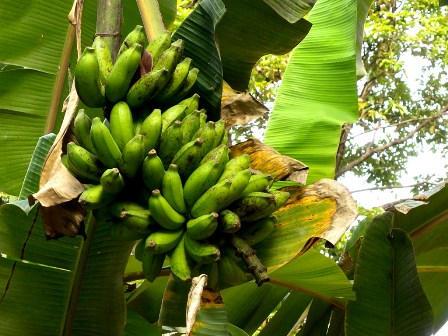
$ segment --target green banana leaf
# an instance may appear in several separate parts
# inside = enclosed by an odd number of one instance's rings
[[[126,317],[125,336],[138,336],[142,335],[149,336],[158,336],[162,335],[160,327],[156,325],[148,323],[148,321],[143,317],[133,310],[128,308]]]
[[[306,322],[304,326],[297,334],[297,336],[309,336],[326,335],[332,311],[332,307],[331,304],[317,300],[313,300],[306,318]]]
[[[161,12],[164,24],[167,29],[170,29],[175,20],[176,15],[177,11],[177,0],[159,0],[159,4],[160,12]]]
[[[128,309],[131,309],[143,317],[150,323],[156,323],[159,318],[159,314],[165,289],[168,281],[168,277],[157,277],[152,284],[145,280],[126,300],[126,305]],[[141,268],[141,262],[140,264],[140,270]]]
[[[299,291],[302,291],[308,294],[335,304],[343,305],[342,301],[351,300],[356,299],[351,284],[339,266],[332,260],[317,252],[309,251],[280,268],[270,274],[271,279],[271,283]]]
[[[311,8],[314,1],[309,4],[299,3],[303,6],[300,12],[290,10],[293,6],[292,1],[283,4],[283,8],[280,8],[279,3],[275,1],[225,0],[226,14],[216,28],[223,66],[224,79],[229,83],[232,88],[242,91],[246,90],[249,82],[252,69],[260,57],[269,54],[286,54],[300,42],[308,33],[311,27],[310,23],[302,18]],[[283,13],[288,12],[297,19],[291,23],[279,16],[275,10],[267,4],[269,3]],[[256,17],[256,20],[245,20],[241,17]]]
[[[183,39],[185,42],[185,49],[184,54],[192,59],[192,67],[199,68],[199,74],[194,89],[201,97],[201,102],[207,111],[208,119],[213,120],[218,120],[220,115],[220,109],[222,89],[222,67],[219,52],[215,40],[215,27],[221,19],[226,10],[222,0],[202,0],[190,15],[186,18],[173,35],[173,39]]]
[[[339,143],[341,123],[357,121],[356,58],[357,14],[356,10],[357,2],[353,0],[343,0],[335,2],[330,0],[319,0],[306,18],[314,25],[303,42],[293,51],[280,88],[265,135],[264,142],[283,154],[299,160],[311,168],[308,177],[308,183],[324,178],[334,177],[335,156]]]
[[[35,191],[39,189],[39,179],[41,172],[46,156],[52,145],[57,135],[51,133],[44,136],[40,137],[36,145],[35,150],[31,159],[25,176],[21,190],[20,189],[19,199],[25,199]]]
[[[262,0],[267,4],[273,8],[277,13],[279,15],[289,22],[293,23],[299,20],[311,10],[316,1],[314,0]]]
[[[408,336],[417,335],[428,335],[432,333],[434,316],[429,302],[422,288],[417,272],[415,257],[411,240],[408,234],[401,229],[394,228],[393,213],[387,212],[377,217],[368,227],[359,253],[358,262],[355,270],[354,287],[357,297],[356,301],[349,301],[346,314],[346,330],[347,336],[356,335],[404,335]]]
[[[237,327],[232,324],[228,323],[227,326],[227,328],[230,334],[230,336],[248,336],[248,334],[243,330]]]
[[[260,332],[259,336],[279,335],[278,336],[288,335],[307,308],[312,301],[312,297],[302,292],[291,291],[287,297],[282,301],[280,307],[275,314],[267,323]]]
[[[434,326],[435,331],[441,328],[448,319],[448,295],[445,284],[448,279],[448,260],[447,256],[448,244],[448,223],[447,214],[448,186],[440,186],[440,187],[422,195],[415,200],[411,200],[395,205],[395,209],[400,210],[395,212],[395,216],[394,227],[401,228],[410,234],[414,245],[415,253],[417,257],[417,267],[419,271],[419,276],[426,294],[432,306],[434,312],[435,322]]]
[[[253,281],[239,286],[229,288],[222,291],[222,295],[228,316],[229,322],[242,329],[249,334],[253,334],[272,312],[278,304],[290,291],[286,288],[276,286],[266,283],[259,288]]]

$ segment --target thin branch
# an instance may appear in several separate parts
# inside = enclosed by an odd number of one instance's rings
[[[414,118],[410,119],[400,122],[393,124],[386,125],[382,126],[378,126],[377,128],[373,129],[367,131],[353,136],[347,139],[347,141],[349,141],[355,138],[378,130],[387,128],[396,127],[410,123],[415,122],[423,122],[427,120],[428,118],[432,118],[430,117],[426,117],[422,118]],[[364,125],[369,126],[368,124],[364,124]]]
[[[415,135],[419,131],[426,126],[444,114],[448,111],[448,105],[446,105],[436,114],[428,118],[412,131],[402,138],[396,139],[386,144],[374,148],[370,148],[362,155],[358,159],[354,160],[349,163],[343,168],[338,171],[335,175],[336,180],[343,174],[357,166],[375,154],[383,151],[393,146],[404,143]]]
[[[403,188],[401,189],[407,188],[411,188],[416,187],[427,184],[436,185],[438,184],[428,181],[423,181],[410,185],[406,185],[388,186],[383,186],[377,187],[367,188],[351,191],[352,195],[354,193],[368,191],[379,190],[396,189]]]

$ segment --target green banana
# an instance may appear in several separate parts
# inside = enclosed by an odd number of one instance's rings
[[[108,205],[109,211],[112,215],[118,218],[121,218],[123,212],[136,211],[138,211],[143,212],[149,210],[136,202],[128,201],[117,200]]]
[[[95,54],[98,61],[99,67],[99,77],[101,83],[105,84],[108,76],[113,66],[111,55],[109,48],[102,36],[96,36],[92,46],[95,50]]]
[[[125,189],[125,182],[123,177],[118,168],[111,168],[106,170],[105,170],[101,177],[100,182],[104,190],[105,191],[111,194],[118,194]]]
[[[199,130],[200,124],[200,112],[198,111],[193,111],[193,112],[187,115],[186,116],[182,121],[182,132],[183,136],[182,141],[182,145],[184,145],[190,141],[192,140],[194,134]]]
[[[218,263],[219,273],[219,280],[225,284],[225,285],[234,286],[241,284],[247,281],[245,273],[238,265],[235,261],[233,257],[229,255],[229,254],[225,249],[223,254],[222,254],[220,262]]]
[[[145,243],[145,239],[141,239],[137,241],[138,242],[134,245],[133,252],[134,256],[137,260],[141,262],[142,260],[144,249]]]
[[[213,149],[201,160],[200,165],[202,165],[210,161],[214,161],[218,162],[223,165],[224,168],[225,166],[229,160],[230,151],[227,145],[222,144],[217,147]]]
[[[143,239],[148,235],[146,234],[141,233],[131,230],[125,226],[125,224],[121,222],[117,222],[119,223],[115,223],[111,224],[107,231],[110,238],[114,240],[125,241],[133,241],[141,239]]]
[[[176,96],[178,99],[182,99],[188,95],[191,91],[198,77],[199,72],[199,68],[193,68],[189,70],[189,71],[179,90],[177,91]]]
[[[200,111],[199,109],[200,115],[200,128],[204,127],[206,123],[207,117],[205,109],[201,109]]]
[[[157,222],[161,226],[166,229],[170,230],[174,230],[178,229],[183,226],[185,221],[185,217],[181,214],[175,211],[162,195],[158,189],[154,189],[149,199],[149,209],[153,217]]]
[[[218,215],[216,212],[212,212],[212,213],[201,216],[197,218],[191,219],[187,223],[187,235],[191,238],[195,240],[202,240],[208,238],[216,231],[218,224]]]
[[[176,93],[181,87],[188,74],[190,67],[192,59],[187,57],[176,65],[176,67],[169,81],[157,96],[155,101],[162,103],[168,103],[169,101]]]
[[[137,25],[125,38],[123,41],[117,54],[118,58],[124,51],[128,49],[135,44],[139,44],[143,46],[146,44],[146,37],[145,32],[143,26],[139,25]]]
[[[152,219],[150,211],[146,209],[142,210],[128,210],[122,211],[120,218],[125,225],[129,229],[140,233],[149,234],[153,232],[155,227],[156,227],[157,223]]]
[[[250,161],[250,157],[248,154],[244,154],[233,158],[229,161],[228,162],[225,167],[223,173],[220,178],[220,180],[223,180],[231,177],[237,173],[239,171],[241,171],[249,168]]]
[[[228,145],[231,141],[229,131],[230,130],[226,129],[223,136],[221,144],[223,144]]]
[[[165,132],[161,135],[160,140],[158,147],[159,156],[164,164],[165,168],[168,168],[172,160],[176,154],[182,146],[182,121],[177,120],[169,126]]]
[[[158,156],[156,150],[152,149],[144,160],[142,166],[142,173],[143,181],[146,187],[151,191],[155,189],[161,189],[163,177],[165,173],[163,162],[161,160]]]
[[[227,233],[234,233],[241,229],[241,221],[238,215],[232,211],[227,209],[225,209],[219,213],[218,224],[218,229],[220,232]]]
[[[148,46],[146,48],[147,51],[149,51],[154,61],[166,50],[170,47],[171,43],[171,33],[168,31],[166,31],[160,35],[153,40],[149,42]]]
[[[175,247],[170,256],[170,265],[172,274],[179,279],[183,281],[187,281],[191,280],[191,276],[192,268],[193,261],[187,252],[185,246],[185,233],[179,243],[176,247]]]
[[[152,253],[157,254],[166,253],[170,251],[176,247],[179,243],[182,238],[185,230],[181,228],[177,230],[163,230],[165,229],[158,230],[152,233],[146,238],[145,245],[145,249],[149,249]]]
[[[78,202],[87,210],[97,209],[103,207],[107,206],[111,202],[112,202],[115,197],[115,195],[105,192],[101,184],[99,184],[91,187],[83,192],[80,196]]]
[[[186,203],[189,208],[191,208],[197,200],[203,194],[210,188],[217,183],[218,180],[223,171],[224,165],[218,163],[220,162],[209,161],[204,164],[200,165],[190,174],[184,185],[183,192],[184,198]]]
[[[149,282],[153,282],[161,272],[166,255],[167,254],[155,254],[145,249],[142,256],[142,270],[145,277]]]
[[[159,89],[162,84],[166,79],[169,75],[167,69],[161,68],[163,69],[153,70],[140,78],[132,85],[127,93],[125,93],[126,101],[130,107],[134,108],[142,106],[148,103]]]
[[[215,134],[213,148],[217,147],[218,146],[222,143],[222,140],[225,133],[225,128],[226,124],[224,120],[222,119],[221,119],[215,123]]]
[[[247,223],[238,231],[237,236],[243,239],[250,245],[254,245],[262,241],[268,237],[272,233],[274,229],[274,225],[276,224],[276,219],[274,216],[266,218],[251,223]]]
[[[136,134],[126,145],[123,150],[120,161],[119,167],[124,176],[131,178],[136,177],[139,172],[141,168],[142,163],[145,158],[145,152],[144,139],[142,134]]]
[[[218,212],[228,206],[226,203],[229,197],[230,189],[232,182],[227,179],[216,184],[210,188],[196,201],[191,209],[191,213],[192,217],[197,218],[203,215],[208,214],[212,212]]]
[[[98,61],[95,54],[95,49],[91,47],[86,47],[83,53],[79,59],[75,71],[75,87],[79,97],[84,104],[89,107],[95,108],[104,106],[106,102],[104,88],[100,81],[100,71]]]
[[[161,133],[162,129],[162,125],[161,110],[155,108],[150,115],[144,120],[141,126],[139,133],[143,135],[144,139],[145,148],[145,152],[149,151],[155,148],[159,140]]]
[[[202,154],[202,146],[203,142],[201,138],[198,138],[184,145],[176,154],[171,162],[178,166],[179,175],[181,176],[182,181],[186,181],[188,177],[198,166],[203,157]]]
[[[134,44],[128,49],[123,52],[117,59],[107,79],[105,87],[105,93],[108,100],[112,103],[116,103],[126,97],[131,81],[137,69],[138,69],[143,49],[142,45],[138,44]]]
[[[70,170],[74,170],[74,172],[83,180],[80,182],[99,182],[101,176],[104,172],[105,168],[98,158],[87,150],[82,147],[77,145],[73,142],[69,142],[67,145],[67,159]]]
[[[92,143],[98,158],[107,168],[111,168],[118,167],[120,160],[121,156],[121,152],[119,148],[106,125],[103,124],[99,118],[100,117],[95,117],[92,121],[91,133],[91,137]]]
[[[170,125],[176,120],[181,120],[184,118],[187,107],[186,105],[182,105],[178,104],[171,107],[162,113],[161,118],[162,116],[162,135]]]
[[[110,131],[116,143],[121,151],[122,151],[130,139],[134,138],[133,125],[133,118],[131,110],[126,102],[121,101],[115,104],[112,109],[110,115],[109,119],[110,127]]]
[[[74,134],[79,145],[89,151],[90,153],[95,154],[95,151],[90,137],[90,133],[92,122],[88,115],[87,115],[83,109],[80,109],[77,114],[74,120],[73,129]]]
[[[183,105],[187,106],[187,109],[185,111],[185,115],[188,115],[199,108],[199,102],[200,98],[199,94],[196,93],[191,96],[180,101],[177,105]]]
[[[168,70],[169,74],[168,81],[171,76],[182,55],[184,48],[184,42],[181,38],[172,43],[170,47],[162,53],[157,58],[154,63],[153,70],[154,71],[164,68]]]
[[[173,209],[182,214],[185,214],[187,211],[187,207],[184,198],[182,183],[180,176],[178,172],[178,167],[174,164],[170,164],[168,170],[166,171],[162,180],[162,185],[161,190],[162,194]]]
[[[235,202],[232,206],[231,210],[238,214],[243,222],[253,222],[265,218],[269,216],[286,202],[289,196],[289,192],[281,192],[276,195],[270,193],[262,192],[252,192],[242,197]]]
[[[191,258],[200,264],[205,264],[220,260],[220,251],[218,247],[205,241],[201,241],[193,239],[190,235],[186,234],[184,237],[185,241],[184,243],[187,251]]]
[[[255,174],[250,177],[250,178],[249,182],[247,186],[244,190],[241,195],[243,196],[248,194],[252,192],[259,192],[266,191],[268,187],[272,184],[273,180],[274,179],[272,174]]]
[[[227,199],[226,204],[229,205],[239,198],[240,198],[243,191],[247,186],[249,182],[251,175],[250,169],[245,169],[235,173],[234,175],[228,178],[231,182],[232,183],[230,188],[228,201]]]
[[[197,131],[193,137],[193,139],[200,138],[203,140],[202,151],[202,155],[205,156],[212,149],[213,149],[215,133],[215,124],[213,121],[209,121],[202,127]]]

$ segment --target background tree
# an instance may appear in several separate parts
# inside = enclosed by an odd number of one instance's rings
[[[446,61],[448,48],[446,18],[447,11],[445,7],[440,8],[437,0],[413,1],[374,1],[367,17],[363,47],[363,59],[366,76],[359,83],[359,120],[356,124],[344,124],[337,156],[335,177],[340,179],[347,171],[364,178],[379,187],[396,186],[401,174],[405,171],[408,159],[428,150],[439,153],[442,158],[447,148],[446,143],[447,129],[446,125],[448,96],[446,87],[448,82]],[[258,100],[269,106],[273,104],[289,55],[269,55],[260,59],[253,70],[249,90]],[[235,137],[239,140],[252,136],[255,129],[264,128],[268,119],[268,114],[250,124],[235,128]],[[416,183],[414,191],[426,190],[442,180],[445,176],[434,176],[423,173],[414,177]]]

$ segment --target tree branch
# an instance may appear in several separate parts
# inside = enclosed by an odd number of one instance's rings
[[[419,131],[423,128],[428,125],[436,119],[445,114],[448,110],[448,105],[445,105],[439,112],[432,116],[428,118],[412,131],[402,138],[396,139],[386,144],[373,148],[368,148],[365,153],[358,158],[359,159],[354,160],[349,163],[335,174],[336,179],[340,177],[343,174],[357,166],[375,154],[383,151],[393,146],[404,143],[415,135]]]
[[[379,126],[376,128],[353,136],[347,139],[347,141],[349,141],[357,137],[373,132],[375,132],[381,129],[389,128],[393,127],[397,127],[414,122],[422,122],[427,120],[429,118],[427,117],[423,118],[414,118],[406,120],[393,124],[383,126]],[[367,124],[364,125],[368,126]]]
[[[411,188],[416,187],[427,184],[436,185],[438,184],[428,181],[422,181],[411,185],[404,185],[388,186],[384,186],[368,188],[360,189],[352,191],[351,190],[352,195],[354,193],[367,191],[380,190],[394,189],[405,188]]]

